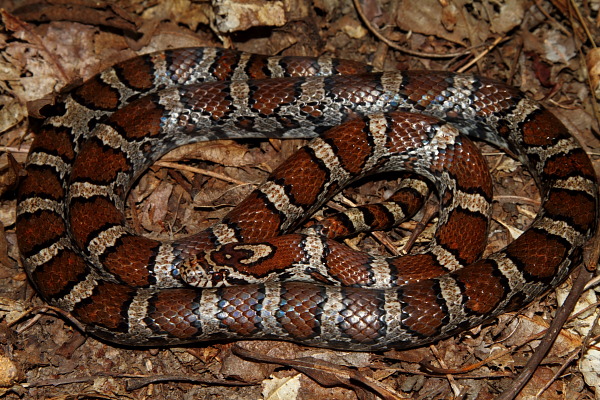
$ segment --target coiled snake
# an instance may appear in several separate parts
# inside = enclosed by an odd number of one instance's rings
[[[598,215],[598,184],[591,162],[578,143],[552,114],[510,86],[487,79],[450,73],[417,71],[376,73],[358,63],[322,58],[267,57],[211,48],[188,48],[149,54],[116,65],[62,96],[59,102],[42,110],[47,118],[36,133],[18,192],[17,236],[26,271],[43,299],[72,313],[93,334],[112,342],[133,345],[167,345],[222,339],[257,338],[289,340],[314,346],[360,350],[410,347],[427,343],[469,328],[503,312],[519,308],[558,283],[581,261],[582,247],[593,234]],[[125,223],[124,202],[130,186],[146,167],[168,150],[186,143],[224,138],[316,138],[270,175],[269,179],[214,227],[182,240],[160,242],[134,234]],[[345,186],[363,176],[378,172],[412,170],[433,182],[443,205],[434,242],[423,252],[403,258],[374,257],[345,247],[326,236],[334,230],[320,226],[288,235],[317,208]],[[529,168],[541,188],[542,206],[531,227],[506,248],[477,261],[483,250],[492,190],[487,167],[471,142],[457,133],[486,140],[512,153]],[[399,202],[370,206],[331,219],[345,230],[385,226],[410,215],[428,189],[415,177],[400,189]]]

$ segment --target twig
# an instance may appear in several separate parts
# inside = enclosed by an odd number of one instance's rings
[[[575,2],[572,0],[570,0],[569,3],[575,12],[577,16],[577,18],[585,32],[588,39],[591,43],[593,48],[596,48],[597,46],[594,40],[594,36],[590,31],[587,25],[586,21],[581,14],[581,13]],[[568,31],[567,34],[571,34]]]
[[[222,174],[207,170],[176,163],[163,161],[159,161],[154,164],[159,166],[181,170],[195,173],[207,176],[216,178],[224,181],[229,182],[240,185],[248,185],[249,183],[232,178]]]
[[[76,319],[68,312],[56,307],[48,305],[44,305],[46,306],[36,307],[29,309],[24,312],[16,319],[9,324],[9,327],[17,323],[23,319],[30,314],[34,314],[35,317],[27,323],[20,327],[17,331],[21,333],[28,329],[39,319],[39,315],[46,314],[50,309],[66,320],[70,322],[78,329],[82,332],[85,332],[85,327]]]
[[[0,146],[0,152],[22,153],[28,154],[29,150],[29,146],[21,146],[17,147],[13,146]]]
[[[445,374],[449,384],[455,395],[456,398],[460,395],[461,391],[457,383],[452,374]],[[438,351],[435,345],[430,345],[430,349],[436,358],[442,369],[447,369],[447,366]]]
[[[502,36],[497,38],[496,38],[493,43],[489,46],[482,52],[475,57],[469,62],[460,68],[459,68],[457,72],[461,73],[467,70],[468,69],[475,63],[487,54],[494,48],[502,41],[506,38]]]
[[[538,366],[542,361],[558,336],[565,322],[573,310],[586,284],[592,278],[592,273],[581,265],[576,279],[567,298],[562,306],[558,311],[547,332],[522,371],[513,382],[511,386],[495,400],[512,400],[516,397],[532,376]]]
[[[248,383],[236,381],[231,381],[220,379],[204,379],[199,377],[195,377],[187,375],[155,375],[153,376],[148,376],[138,377],[128,380],[126,387],[128,391],[136,390],[148,385],[157,383],[168,382],[183,382],[195,384],[225,386],[240,387],[255,386],[260,383]]]

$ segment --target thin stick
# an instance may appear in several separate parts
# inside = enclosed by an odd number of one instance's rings
[[[586,284],[592,278],[592,273],[582,266],[579,269],[578,275],[564,304],[559,309],[546,334],[543,338],[521,373],[515,379],[509,388],[499,396],[496,400],[513,400],[527,383],[532,376],[536,369],[542,361],[558,336],[565,322],[573,310]]]

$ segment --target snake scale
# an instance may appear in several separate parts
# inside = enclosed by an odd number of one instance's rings
[[[554,115],[512,87],[486,78],[444,72],[412,71],[373,72],[362,64],[323,57],[271,57],[213,48],[185,48],[144,55],[115,65],[61,96],[55,104],[46,106],[26,163],[26,175],[18,188],[17,235],[24,266],[34,286],[44,300],[73,314],[90,333],[111,342],[129,345],[169,345],[227,339],[280,339],[316,346],[354,350],[377,350],[417,346],[447,337],[510,310],[518,309],[561,282],[582,257],[582,249],[594,232],[598,215],[598,187],[594,169],[584,150]],[[128,190],[141,173],[166,151],[183,144],[223,138],[315,138],[288,160],[220,222],[206,230],[185,238],[161,242],[137,235],[126,223],[123,211]],[[344,187],[364,176],[387,171],[411,171],[427,178],[439,195],[441,208],[437,232],[429,248],[403,258],[374,256],[350,249],[330,238],[323,226],[293,233],[310,214]],[[523,234],[504,249],[482,259],[492,193],[489,172],[479,152],[467,137],[485,140],[511,153],[528,167],[540,187],[542,202],[538,216]],[[411,177],[400,190],[399,201],[369,206],[331,219],[350,232],[369,226],[380,227],[414,214],[413,208],[427,195],[427,182]]]

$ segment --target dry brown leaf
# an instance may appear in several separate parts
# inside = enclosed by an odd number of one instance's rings
[[[589,76],[591,86],[594,91],[594,94],[597,99],[600,99],[600,48],[592,48],[588,53],[586,57],[586,64]]]
[[[266,2],[259,0],[222,0],[215,3],[214,11],[216,18],[216,26],[221,33],[230,32],[243,31],[255,26],[282,26],[287,22],[286,1],[278,1]]]
[[[291,367],[301,372],[315,380],[321,385],[327,387],[341,386],[350,388],[356,393],[359,398],[366,398],[370,395],[365,390],[363,386],[367,387],[374,391],[385,400],[396,400],[404,398],[393,389],[374,379],[367,375],[369,370],[359,371],[327,362],[317,359],[309,357],[293,359],[286,359],[273,357],[252,351],[238,345],[234,345],[232,349],[233,353],[241,357],[261,361],[267,363],[272,363]],[[357,385],[359,381],[362,385]]]
[[[477,23],[473,16],[467,13],[451,11],[455,8],[459,10],[463,9],[467,2],[462,0],[452,2],[453,5],[443,6],[441,2],[437,0],[412,0],[400,2],[397,12],[396,23],[399,28],[404,31],[419,33],[426,35],[431,35],[442,38],[454,43],[464,44],[466,40],[475,37],[485,40],[489,35],[489,31],[487,27]]]

